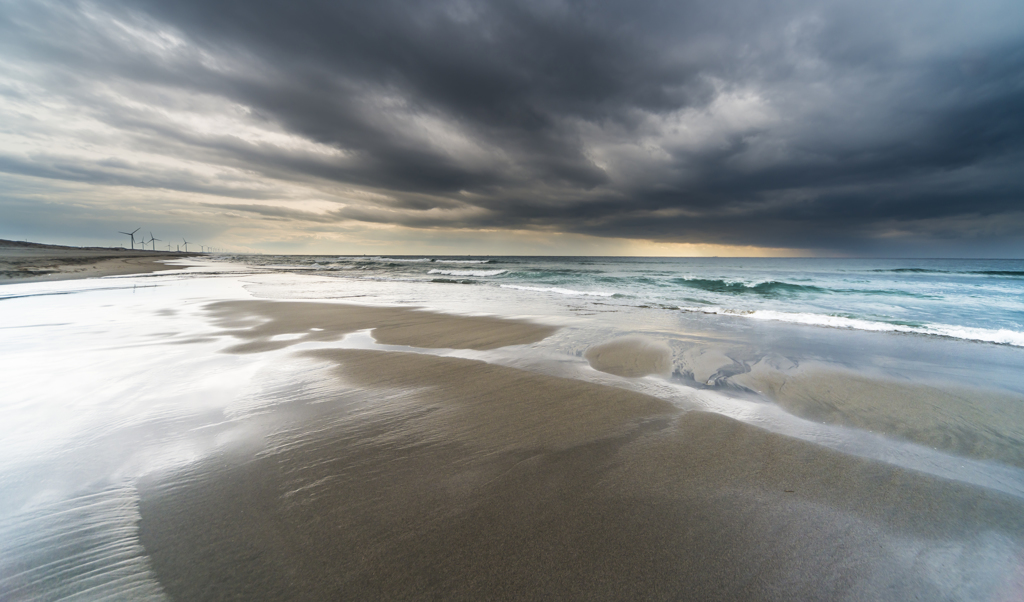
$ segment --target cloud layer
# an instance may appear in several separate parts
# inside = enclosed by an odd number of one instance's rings
[[[223,211],[293,229],[393,226],[440,231],[455,229],[533,230],[671,242],[794,248],[847,253],[1024,253],[1024,110],[1024,5],[1017,1],[947,2],[836,2],[731,0],[711,2],[355,2],[274,2],[222,0],[63,2],[0,2],[0,129],[0,170],[10,181],[36,181],[33,196],[10,192],[0,200],[30,217],[33,205],[51,213],[62,186],[132,189],[147,213],[201,206],[208,217]],[[115,216],[125,200],[117,195],[104,210]]]

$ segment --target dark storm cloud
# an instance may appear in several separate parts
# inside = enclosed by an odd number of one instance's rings
[[[253,172],[253,177],[309,186],[328,197],[336,187],[357,187],[378,193],[324,214],[252,204],[225,207],[296,223],[351,220],[426,228],[531,228],[672,241],[880,252],[906,245],[998,240],[1019,253],[1024,216],[1024,42],[1024,10],[1019,2],[760,2],[754,0],[659,2],[290,2],[215,0],[111,1],[94,4],[6,3],[0,17],[0,55],[11,67],[0,97],[28,102],[41,90],[70,102],[121,133],[120,145],[129,150],[185,156],[201,163]],[[260,188],[172,169],[61,157],[0,151],[0,170],[18,174],[258,199],[269,198]],[[219,104],[246,107],[244,118],[320,146],[312,149],[195,127],[190,129],[160,116],[163,109],[221,116]],[[97,82],[134,101],[132,108],[97,89]]]

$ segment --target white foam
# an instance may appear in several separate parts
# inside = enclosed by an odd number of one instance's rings
[[[481,277],[494,276],[506,273],[508,271],[503,269],[489,270],[451,270],[431,269],[428,274],[446,275],[453,276],[472,276]]]
[[[435,262],[440,263],[463,264],[483,264],[490,263],[490,260],[456,260],[436,259]]]
[[[516,285],[502,284],[501,287],[510,289],[530,291],[541,292],[550,292],[564,295],[581,296],[591,296],[610,297],[617,294],[613,292],[589,291],[580,291],[555,287],[533,287]]]
[[[847,317],[808,313],[783,312],[772,310],[741,311],[716,307],[699,308],[695,307],[678,307],[682,311],[729,315],[734,315],[756,319],[776,321],[827,327],[882,332],[898,332],[940,336],[975,341],[1010,345],[1024,347],[1024,333],[1007,329],[989,329],[939,324],[928,324],[917,326],[887,323]]]
[[[316,264],[310,265],[279,264],[269,264],[261,267],[271,269],[290,270],[288,271],[301,270],[315,270],[322,268]]]
[[[314,263],[311,267],[320,270],[330,271],[343,270],[348,270],[353,269],[357,266],[351,265],[338,265],[334,264],[330,265],[323,265],[318,263]]]
[[[937,335],[958,338],[1003,344],[1024,347],[1024,332],[1019,332],[1006,329],[1000,329],[996,330],[944,325],[928,325],[927,328]]]
[[[370,261],[385,262],[412,263],[422,263],[434,261],[430,258],[416,258],[414,259],[404,258],[371,257],[366,259]]]

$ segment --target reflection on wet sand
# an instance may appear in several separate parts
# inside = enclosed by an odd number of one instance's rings
[[[555,328],[524,321],[484,317],[455,316],[406,308],[342,305],[327,303],[248,301],[223,301],[207,305],[216,325],[226,329],[225,333],[246,341],[228,348],[231,353],[259,352],[282,348],[301,342],[337,341],[345,334],[373,327],[375,340],[384,344],[431,348],[491,349],[504,346],[534,343],[551,334]]]
[[[757,353],[744,348],[709,345],[691,345],[677,360],[675,369],[696,381],[727,389],[751,391],[770,399],[792,414],[812,421],[860,429],[912,442],[945,452],[981,460],[993,460],[1024,468],[1024,394],[997,388],[972,387],[944,382],[922,382],[881,374],[871,374],[826,361],[792,359],[776,353]]]
[[[685,335],[557,328],[521,320],[457,316],[398,307],[251,300],[238,279],[156,277],[162,286],[144,289],[78,284],[72,294],[53,295],[54,285],[34,285],[45,297],[10,297],[4,361],[17,375],[7,386],[2,509],[0,524],[0,598],[7,599],[468,599],[1011,599],[1024,589],[1024,504],[1018,460],[1020,416],[1011,393],[958,412],[973,392],[903,383],[829,365]],[[863,433],[858,428],[939,447],[951,431],[964,443],[943,448],[994,463],[944,455],[942,470],[909,470],[932,450]],[[870,459],[842,451],[878,442]],[[899,456],[909,446],[926,455]]]
[[[1024,520],[1023,500],[858,459],[703,412],[680,412],[663,401],[626,391],[466,360],[399,353],[344,350],[306,353],[336,366],[337,393],[301,402],[259,455],[197,465],[177,474],[147,481],[142,488],[140,534],[161,583],[177,599],[259,598],[488,599],[558,598],[579,599],[665,598],[702,599],[995,599],[1019,590]]]

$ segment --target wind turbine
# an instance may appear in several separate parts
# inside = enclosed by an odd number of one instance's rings
[[[141,228],[136,228],[135,230],[129,233],[130,232],[124,232],[120,231],[118,232],[122,234],[129,235],[131,238],[131,244],[133,251],[134,249],[134,243],[135,245],[134,237],[134,233],[135,233]]]
[[[152,232],[150,232],[150,238],[149,242],[153,244],[153,251],[155,251],[155,241],[161,241],[161,239],[155,239],[153,236]]]
[[[183,238],[183,240],[185,247],[185,251],[187,254],[187,245],[189,244],[188,241]]]
[[[205,245],[200,244],[201,249],[202,250],[200,251],[205,253],[204,246]]]

